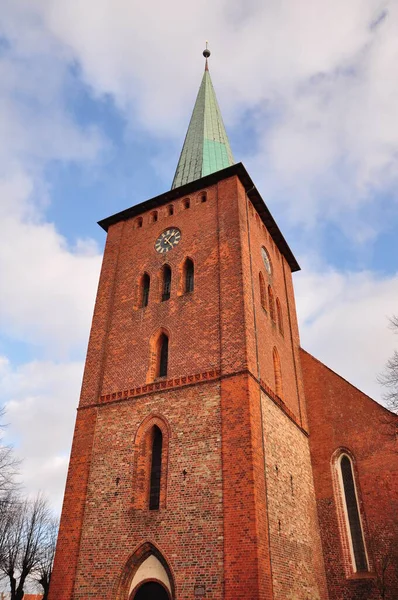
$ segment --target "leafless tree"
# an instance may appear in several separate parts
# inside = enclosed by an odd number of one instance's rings
[[[17,487],[16,476],[18,472],[19,462],[16,457],[11,446],[3,443],[2,435],[5,427],[3,420],[5,411],[3,406],[0,410],[0,511],[2,502],[7,500],[10,494],[16,491]]]
[[[48,596],[51,577],[58,533],[59,523],[59,519],[54,517],[49,520],[46,535],[41,548],[39,562],[33,577],[43,588],[43,600],[47,600]]]
[[[24,593],[24,587],[28,577],[38,571],[42,554],[42,550],[46,545],[49,525],[52,517],[48,504],[44,497],[40,493],[34,501],[27,500],[13,502],[9,507],[7,525],[4,536],[3,550],[0,555],[0,571],[9,581],[11,596],[11,600],[22,600]]]
[[[382,528],[375,529],[370,533],[369,545],[373,558],[373,569],[375,576],[375,582],[379,592],[381,600],[396,600],[398,589],[398,530],[395,522]]]
[[[398,413],[398,350],[395,350],[393,354],[387,362],[384,372],[378,376],[378,380],[387,390],[384,396],[388,406],[392,411]],[[393,316],[390,320],[390,327],[394,333],[398,334],[398,316]]]

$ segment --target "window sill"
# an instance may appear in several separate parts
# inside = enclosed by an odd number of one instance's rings
[[[356,572],[348,576],[347,575],[347,580],[350,581],[354,581],[358,580],[369,579],[370,580],[375,578],[376,574],[373,572],[368,571],[365,571],[361,572]]]

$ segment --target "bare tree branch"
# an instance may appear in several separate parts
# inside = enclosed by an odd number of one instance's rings
[[[3,422],[5,411],[3,406],[0,409],[0,504],[3,499],[7,498],[9,494],[16,491],[18,486],[16,480],[17,475],[20,462],[15,456],[12,447],[3,443],[1,434],[3,433],[5,426]]]
[[[384,372],[378,376],[378,382],[386,388],[386,391],[384,395],[388,407],[394,412],[398,413],[398,350],[395,350],[392,356],[387,361]],[[398,334],[398,316],[394,315],[390,320],[390,327],[394,333]]]
[[[42,546],[40,554],[39,564],[36,570],[35,579],[43,588],[43,600],[47,600],[49,591],[56,546],[59,524],[59,519],[53,517],[48,524],[46,538]]]
[[[39,570],[44,549],[48,543],[48,529],[53,519],[47,501],[40,493],[34,500],[15,501],[9,505],[8,513],[5,522],[4,541],[2,550],[0,554],[0,571],[9,581],[11,593],[11,600],[22,600],[24,593],[24,588],[27,578]]]

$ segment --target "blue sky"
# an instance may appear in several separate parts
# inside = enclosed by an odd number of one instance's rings
[[[0,211],[4,231],[0,239],[0,381],[9,424],[7,435],[23,460],[22,475],[28,491],[45,490],[56,508],[60,507],[105,234],[96,221],[169,189],[202,75],[204,39],[210,39],[212,77],[236,161],[243,161],[303,268],[294,279],[303,346],[379,401],[382,393],[375,379],[397,342],[388,327],[388,316],[397,312],[398,266],[398,83],[395,75],[398,56],[398,1],[352,0],[285,2],[204,0],[200,4],[173,0],[168,3],[115,0],[30,0],[2,0],[0,31]]]

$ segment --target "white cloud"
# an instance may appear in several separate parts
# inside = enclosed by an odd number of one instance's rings
[[[256,115],[253,151],[249,157],[257,182],[286,205],[291,218],[307,227],[326,217],[338,223],[341,213],[360,212],[361,207],[373,203],[378,192],[395,193],[398,171],[398,81],[394,76],[398,53],[398,3],[389,0],[319,1],[249,2],[214,0],[197,3],[172,0],[168,3],[102,0],[61,0],[55,3],[33,0],[25,17],[31,28],[33,17],[42,34],[50,39],[63,59],[75,59],[81,68],[82,76],[96,95],[110,94],[132,122],[145,127],[154,134],[173,136],[181,142],[198,85],[200,70],[199,54],[205,33],[210,39],[214,55],[211,65],[224,114],[232,125],[250,110]],[[364,241],[377,234],[376,226],[371,230],[363,226],[357,240]]]
[[[392,354],[397,345],[397,340],[388,327],[390,317],[396,313],[396,299],[398,295],[398,273],[391,277],[382,277],[370,272],[338,272],[327,267],[314,269],[310,264],[307,268],[295,276],[295,288],[302,346],[331,368],[376,400],[382,401],[383,389],[377,382],[377,375],[383,371],[387,360]]]
[[[0,320],[2,335],[40,346],[45,352],[53,357],[65,356],[71,348],[81,348],[87,338],[87,324],[91,316],[101,254],[92,241],[77,241],[72,248],[58,232],[55,225],[46,221],[45,210],[51,200],[51,192],[46,181],[45,170],[51,161],[74,162],[91,167],[97,164],[107,144],[97,129],[84,127],[76,121],[67,104],[67,92],[70,81],[69,65],[66,58],[71,58],[49,34],[45,35],[39,24],[28,17],[29,11],[19,11],[20,6],[16,3],[4,9],[3,29],[10,42],[0,49],[0,136],[3,141],[0,148],[0,216],[2,224],[2,234],[0,238],[0,276],[2,292],[0,299]]]
[[[29,494],[41,489],[47,493],[56,507],[60,508],[82,372],[82,362],[73,362],[72,356],[82,357],[86,344],[101,259],[100,251],[92,240],[75,240],[69,243],[46,218],[46,209],[51,202],[51,193],[46,180],[46,170],[52,161],[75,163],[95,170],[107,145],[98,129],[79,124],[68,107],[67,94],[71,81],[69,70],[71,56],[49,35],[45,35],[39,23],[27,18],[29,13],[16,4],[2,7],[2,34],[7,37],[9,45],[0,37],[0,205],[2,229],[0,240],[0,327],[3,351],[7,352],[7,342],[24,344],[41,359],[24,364],[3,357],[0,361],[0,385],[6,409],[6,421],[10,423],[6,433],[8,439],[15,442],[17,454],[22,458],[22,479]]]
[[[15,367],[4,357],[0,357],[0,384],[6,403],[6,422],[11,423],[6,430],[6,438],[14,442],[17,455],[23,459],[21,466],[21,480],[29,493],[33,494],[40,490],[45,492],[56,510],[60,510],[64,488],[75,416],[75,409],[78,399],[83,366],[82,362],[68,362],[56,363],[52,361],[36,361]]]
[[[92,243],[89,253],[87,244],[80,243],[76,251],[71,251],[63,237],[58,234],[53,224],[47,223],[34,224],[6,216],[2,221],[3,231],[0,242],[0,270],[2,285],[2,293],[0,297],[0,315],[3,333],[11,337],[43,347],[54,356],[66,356],[71,349],[84,347],[87,336],[87,329],[92,313],[101,257],[97,248],[94,252]]]

